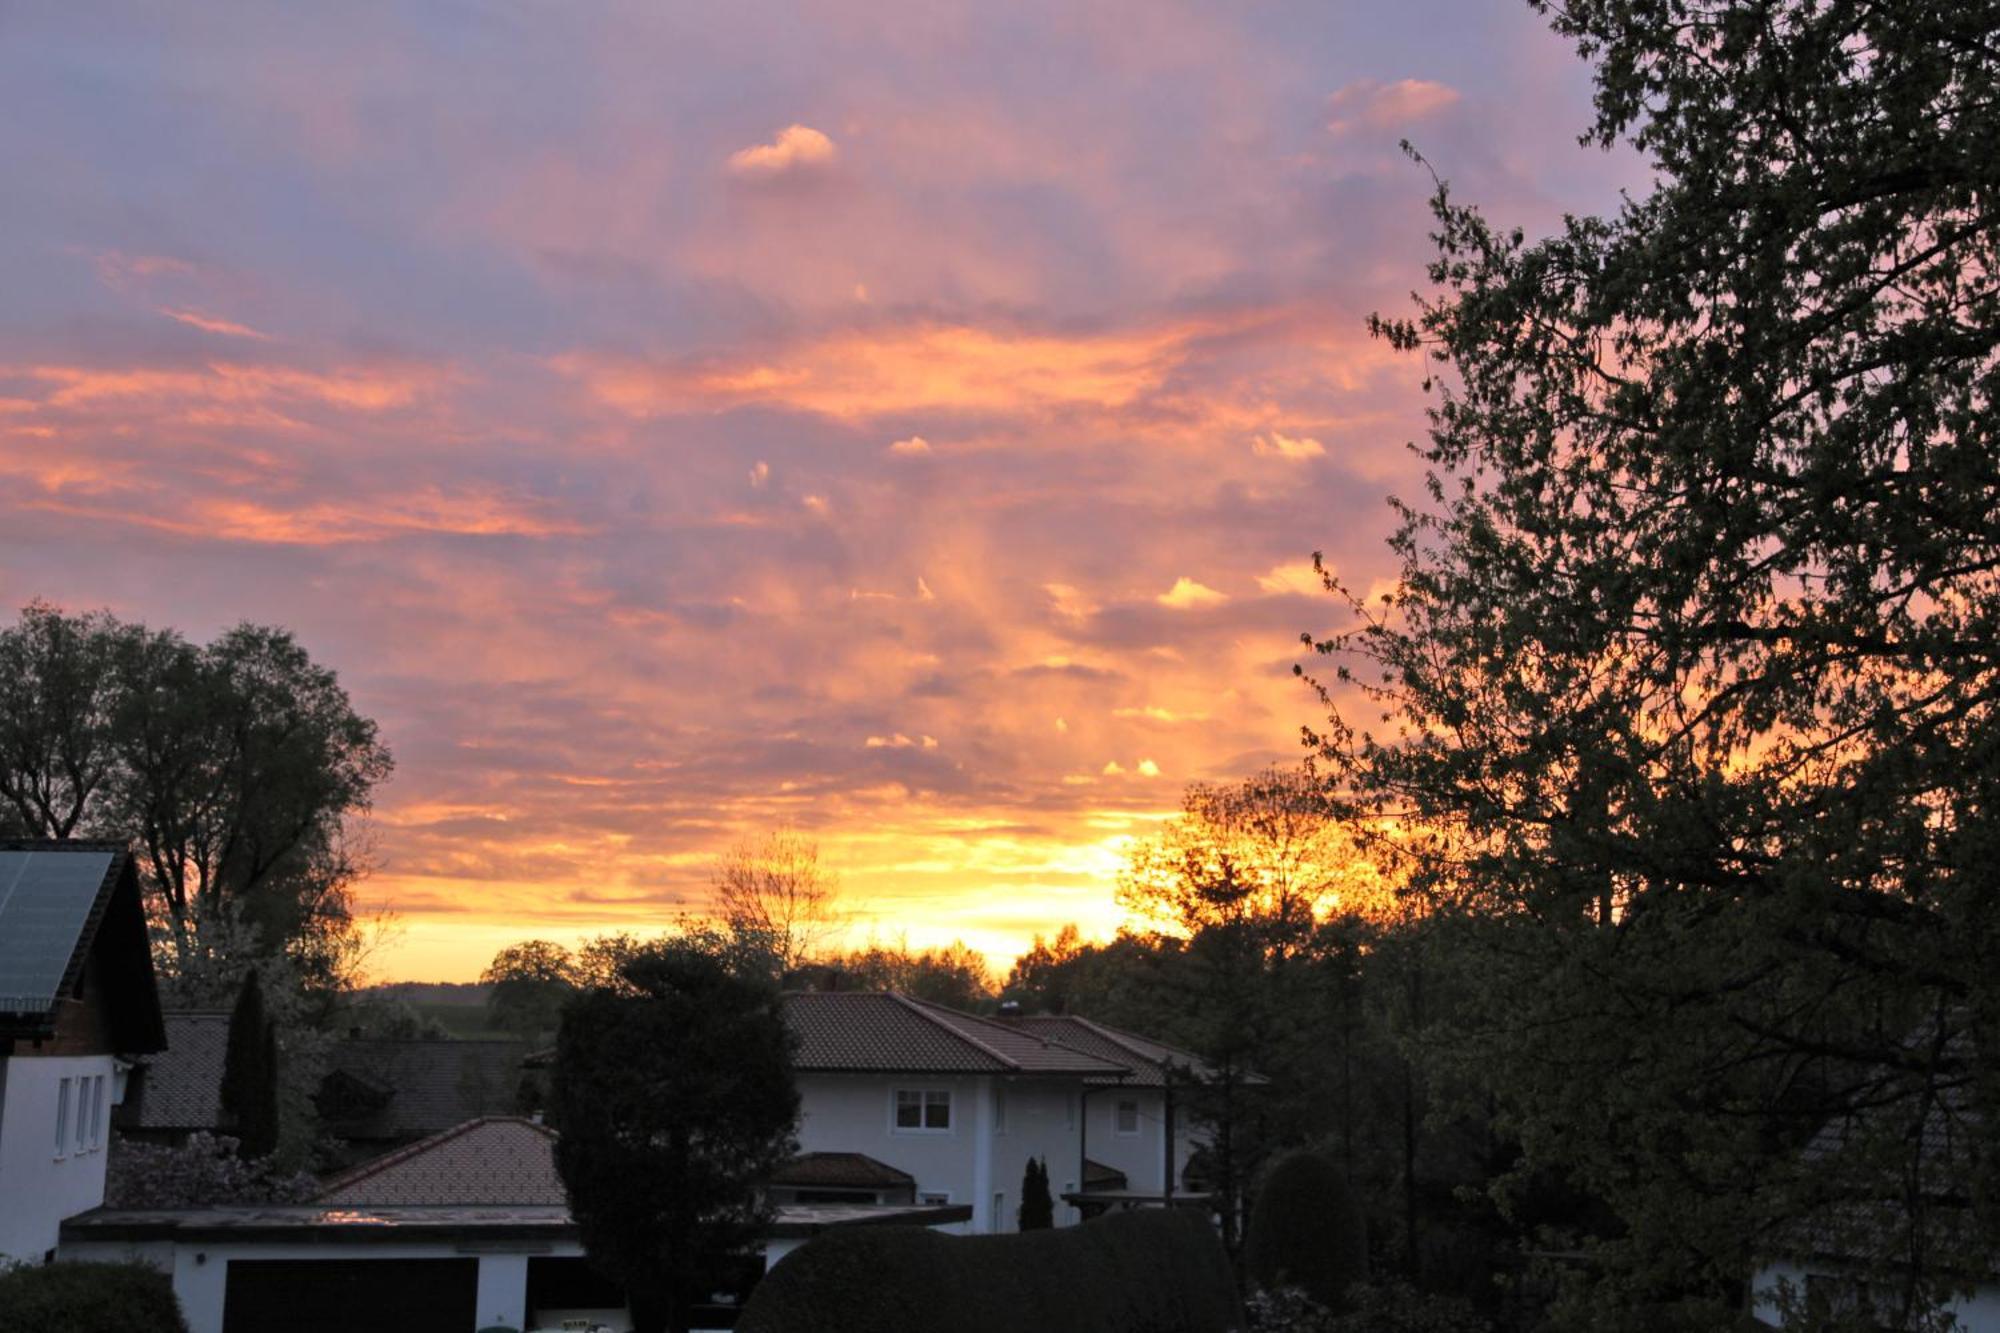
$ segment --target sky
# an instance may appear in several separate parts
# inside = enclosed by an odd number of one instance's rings
[[[1406,314],[1426,281],[1431,174],[1398,150],[1407,137],[1458,196],[1532,232],[1614,205],[1635,164],[1576,143],[1589,118],[1589,71],[1525,4],[1504,0],[845,2],[62,5],[0,4],[0,602],[44,598],[206,638],[240,620],[288,626],[377,722],[398,766],[370,814],[364,906],[395,913],[375,966],[383,978],[469,979],[507,942],[655,929],[701,904],[715,858],[740,838],[787,824],[817,839],[853,910],[854,937],[925,946],[961,939],[1004,963],[1067,921],[1103,937],[1122,921],[1112,891],[1127,848],[1172,813],[1184,787],[1296,761],[1321,705],[1291,671],[1345,615],[1310,572],[1315,550],[1353,588],[1387,586],[1391,495],[1419,496],[1424,364],[1368,338],[1368,313]]]

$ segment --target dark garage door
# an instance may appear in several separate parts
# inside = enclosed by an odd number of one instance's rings
[[[316,1260],[232,1260],[227,1271],[223,1333],[466,1333],[473,1331],[476,1314],[477,1259]]]

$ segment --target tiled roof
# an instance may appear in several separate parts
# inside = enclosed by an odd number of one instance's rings
[[[914,1176],[864,1154],[849,1152],[809,1152],[797,1156],[773,1173],[769,1181],[774,1186],[875,1189],[914,1187]]]
[[[129,1128],[151,1130],[213,1130],[220,1125],[220,1087],[224,1071],[230,1014],[221,1010],[177,1010],[164,1014],[168,1049],[146,1058],[134,1111],[126,1122]]]
[[[1163,1087],[1170,1068],[1184,1077],[1206,1078],[1210,1068],[1198,1057],[1187,1051],[1074,1015],[1032,1015],[1002,1020],[1010,1025],[1104,1059],[1128,1065],[1133,1072],[1126,1082],[1136,1086]],[[1260,1075],[1246,1075],[1245,1082],[1260,1083],[1265,1081]]]
[[[329,1180],[314,1201],[319,1204],[364,1207],[440,1206],[566,1206],[566,1195],[554,1165],[554,1132],[525,1118],[487,1117],[469,1121],[361,1165]]]
[[[516,1109],[524,1059],[530,1049],[525,1042],[506,1040],[402,1040],[350,1039],[335,1043],[328,1055],[328,1072],[385,1094],[379,1105],[348,1109],[350,1113],[331,1115],[328,1130],[340,1138],[379,1140],[418,1139],[482,1116],[504,1115]]]
[[[1048,1074],[1115,1077],[1127,1071],[1128,1063],[1102,1058],[1008,1025],[891,993],[834,992],[789,994],[785,998],[785,1018],[799,1040],[794,1064],[801,1071]]]

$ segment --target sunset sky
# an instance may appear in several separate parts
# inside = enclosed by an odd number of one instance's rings
[[[1586,67],[1518,0],[697,4],[0,5],[0,596],[11,609],[37,596],[207,637],[239,619],[287,625],[379,723],[399,765],[371,820],[378,869],[361,896],[401,917],[382,975],[467,980],[506,942],[648,928],[699,902],[713,858],[740,835],[787,821],[816,836],[859,911],[857,935],[974,944],[1003,967],[1035,931],[1116,929],[1112,884],[1126,843],[1173,809],[1183,785],[1293,759],[1317,704],[1291,674],[1301,634],[1341,623],[1308,567],[1315,549],[1358,588],[1387,575],[1388,495],[1418,491],[1405,443],[1423,430],[1422,365],[1367,339],[1368,312],[1402,313],[1424,280],[1430,177],[1396,148],[1408,136],[1459,195],[1533,231],[1644,183],[1632,160],[1576,145],[1589,116]]]

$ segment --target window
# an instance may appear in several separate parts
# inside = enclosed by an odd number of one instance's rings
[[[1121,1100],[1116,1104],[1115,1119],[1116,1132],[1121,1135],[1136,1135],[1139,1131],[1139,1103],[1135,1100]]]
[[[1007,1225],[1010,1220],[1006,1212],[1005,1203],[1006,1196],[1004,1192],[995,1192],[992,1197],[992,1211],[990,1223],[990,1229],[997,1232]]]
[[[919,1205],[932,1207],[949,1205],[951,1201],[950,1192],[918,1192],[917,1201]]]
[[[92,1149],[100,1149],[104,1146],[107,1111],[106,1078],[101,1075],[94,1078],[94,1111],[92,1119],[91,1143]]]
[[[77,1101],[73,1140],[74,1151],[80,1154],[87,1150],[89,1143],[89,1128],[94,1115],[94,1078],[82,1078],[77,1081]]]
[[[952,1095],[949,1089],[897,1089],[894,1095],[894,1129],[904,1132],[948,1132],[952,1126]]]
[[[55,1128],[55,1154],[59,1158],[65,1154],[70,1106],[71,1079],[62,1077],[59,1081]]]

